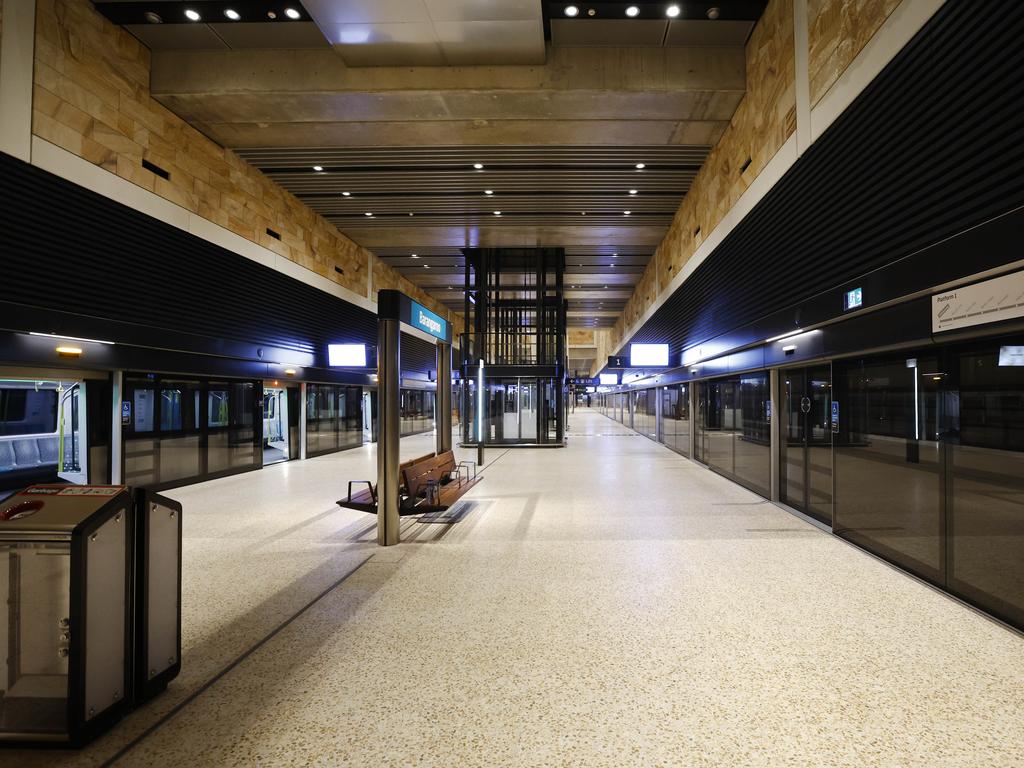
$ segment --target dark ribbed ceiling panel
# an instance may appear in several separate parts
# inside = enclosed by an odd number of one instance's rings
[[[855,279],[1024,204],[1024,78],[1024,47],[1024,3],[998,3],[999,13],[979,12],[979,3],[947,3],[632,339],[636,341],[670,341],[673,354]],[[971,274],[970,254],[964,254],[963,274]]]
[[[643,270],[620,269],[617,274],[610,259],[630,255],[629,265],[646,265],[656,243],[662,238],[706,157],[708,147],[678,146],[613,147],[601,146],[571,147],[512,146],[502,147],[240,149],[237,153],[311,206],[341,230],[382,257],[439,300],[457,309],[463,281],[461,259],[449,261],[461,248],[489,243],[513,243],[567,247],[567,282],[578,275],[583,283],[593,271],[607,273],[612,282],[635,284]],[[604,315],[572,316],[573,325],[612,325],[622,302],[613,302]],[[595,308],[570,293],[570,313]],[[404,263],[413,253],[424,259],[416,265]]]

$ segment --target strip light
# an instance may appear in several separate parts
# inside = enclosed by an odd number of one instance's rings
[[[30,335],[39,337],[43,337],[63,340],[111,345],[115,345],[115,342],[111,341],[61,335],[49,333],[34,332],[30,332]]]

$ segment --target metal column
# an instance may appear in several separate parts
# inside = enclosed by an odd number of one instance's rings
[[[451,400],[452,392],[452,354],[451,345],[440,342],[436,344],[436,376],[437,386],[435,402],[436,412],[436,452],[440,454],[452,449],[452,404]]]
[[[778,369],[769,370],[770,391],[770,415],[769,420],[771,468],[770,499],[777,502],[781,499],[780,495],[782,435],[780,413],[779,409],[781,397],[780,376],[782,372]]]
[[[378,476],[377,488],[378,502],[378,544],[385,546],[399,543],[399,487],[400,393],[400,324],[398,319],[386,319],[382,317],[378,321],[378,433],[377,454]]]
[[[123,380],[123,371],[117,369],[111,373],[112,391],[112,407],[110,457],[110,483],[117,486],[123,482],[123,470],[124,466],[123,447],[124,426],[122,420]]]

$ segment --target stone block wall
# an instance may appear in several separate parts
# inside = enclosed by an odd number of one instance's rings
[[[150,51],[127,32],[98,14],[88,0],[37,0],[33,117],[33,134],[288,259],[362,296],[374,299],[378,288],[398,288],[454,322],[456,316],[341,232],[314,211],[229,150],[219,146],[150,97]],[[142,166],[144,160],[167,173],[167,178]]]

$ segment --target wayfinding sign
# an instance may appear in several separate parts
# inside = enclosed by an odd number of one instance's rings
[[[415,301],[410,300],[410,313],[409,324],[443,341],[447,341],[447,321],[443,318]]]
[[[450,344],[452,339],[452,329],[447,320],[399,291],[388,289],[383,289],[378,292],[378,318],[383,319],[393,319],[425,333],[445,343]]]
[[[932,331],[938,332],[1024,317],[1024,272],[1016,272],[932,296]]]

